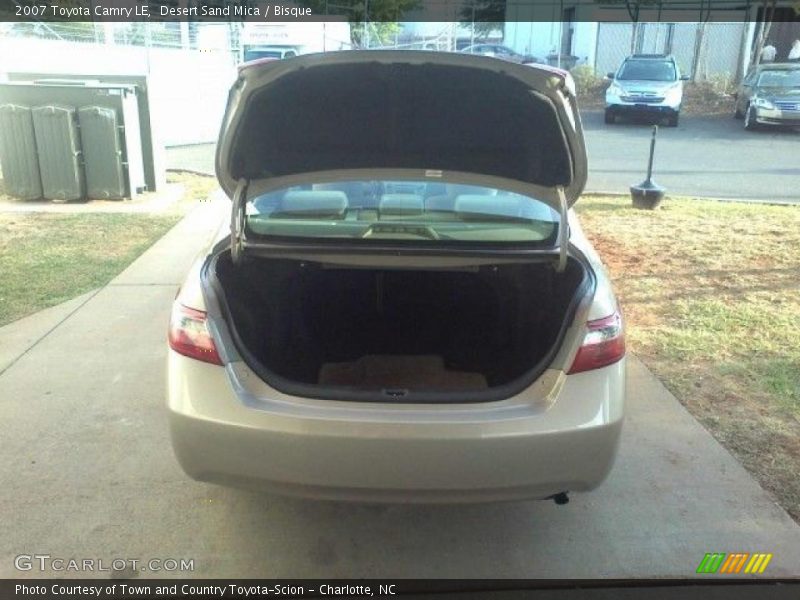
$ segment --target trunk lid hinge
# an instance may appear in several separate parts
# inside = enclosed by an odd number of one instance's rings
[[[246,197],[248,182],[246,178],[241,178],[238,182],[232,200],[231,225],[231,256],[233,264],[240,264],[244,253],[244,239],[245,217]]]
[[[559,210],[560,216],[559,223],[558,240],[559,254],[556,265],[556,272],[564,272],[567,264],[567,255],[569,240],[568,206],[563,186],[558,186],[557,190],[559,201]]]

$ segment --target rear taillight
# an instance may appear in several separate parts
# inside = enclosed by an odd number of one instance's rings
[[[205,312],[187,307],[176,301],[173,306],[170,322],[168,337],[169,346],[175,351],[185,356],[213,364],[219,365],[223,364],[220,358],[211,335],[207,327],[207,316]]]
[[[613,314],[604,318],[587,322],[587,333],[568,373],[573,374],[587,371],[610,365],[620,360],[625,354],[625,344],[622,317],[618,311]]]

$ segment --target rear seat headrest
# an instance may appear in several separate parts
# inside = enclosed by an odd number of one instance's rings
[[[521,197],[506,195],[489,196],[483,195],[459,195],[456,199],[454,209],[459,218],[484,220],[492,218],[518,218],[523,216],[523,205]]]
[[[520,218],[550,222],[557,222],[559,218],[557,213],[545,203],[522,196],[510,194],[500,194],[496,196],[470,195],[461,195],[456,198],[454,209],[459,218],[467,220],[482,220],[510,218]]]
[[[390,194],[384,194],[381,198],[379,205],[379,215],[399,216],[419,215],[423,213],[424,209],[424,204],[422,196],[417,194],[403,193],[394,193]]]
[[[281,201],[277,212],[278,216],[289,216],[311,218],[344,218],[348,207],[348,200],[345,192],[330,190],[295,190],[286,192]]]

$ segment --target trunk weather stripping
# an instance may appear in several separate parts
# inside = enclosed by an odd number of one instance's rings
[[[231,227],[231,254],[232,262],[236,265],[240,264],[244,253],[244,239],[245,218],[246,196],[248,184],[248,180],[242,177],[238,182],[232,200]]]
[[[566,268],[569,237],[568,214],[568,206],[563,186],[558,186],[557,189],[559,201],[559,210],[560,214],[558,238],[559,255],[556,267],[556,272],[562,273]]]

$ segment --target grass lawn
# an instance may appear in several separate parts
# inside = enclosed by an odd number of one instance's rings
[[[52,213],[0,213],[0,325],[62,302],[106,284],[159,238],[181,218],[178,214],[152,215],[117,213],[56,214]]]
[[[586,196],[575,207],[586,231],[608,268],[627,320],[629,346],[721,443],[727,447],[796,520],[800,519],[800,207],[767,206],[667,198],[661,211],[642,211],[631,208],[629,198],[605,198]]]
[[[168,182],[183,184],[183,197],[166,211],[152,214],[130,213],[77,212],[72,214],[35,212],[27,213],[0,213],[0,326],[106,284],[169,230],[191,208],[200,200],[205,199],[217,186],[216,178],[180,173],[168,173]]]

